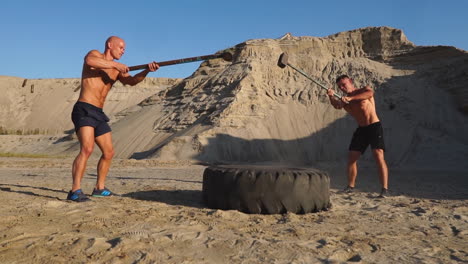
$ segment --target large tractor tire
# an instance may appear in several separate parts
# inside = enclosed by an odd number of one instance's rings
[[[330,180],[328,174],[325,172],[313,169],[295,169],[268,167],[248,167],[221,166],[217,167],[209,167],[205,169],[203,177],[203,201],[209,208],[227,210],[238,210],[246,213],[259,214],[282,214],[288,212],[300,214],[316,212],[330,208],[330,197],[329,192]]]

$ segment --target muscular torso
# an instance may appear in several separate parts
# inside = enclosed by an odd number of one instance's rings
[[[119,74],[119,71],[114,69],[98,69],[91,67],[85,63],[84,63],[83,67],[81,85],[81,90],[80,95],[78,101],[85,102],[96,106],[100,108],[103,108],[106,97],[112,86],[118,78]]]
[[[357,122],[359,126],[367,126],[371,124],[379,121],[376,111],[374,97],[368,98],[370,99],[352,101],[348,104],[343,107]]]

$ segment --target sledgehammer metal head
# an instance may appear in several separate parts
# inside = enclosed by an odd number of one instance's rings
[[[288,64],[288,54],[286,53],[282,53],[279,58],[277,65],[281,68],[285,68]]]
[[[231,62],[233,58],[233,55],[229,52],[225,52],[221,54],[220,57],[224,59],[226,61]]]

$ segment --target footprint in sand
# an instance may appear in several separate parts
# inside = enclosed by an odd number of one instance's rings
[[[95,254],[106,250],[112,247],[112,244],[109,243],[106,238],[105,238],[99,237],[101,238],[92,238],[88,240],[88,244],[91,245],[84,251],[88,254]]]
[[[331,254],[328,259],[328,261],[333,262],[331,263],[336,262],[340,263],[345,262],[360,262],[362,259],[362,257],[354,252],[348,249],[348,250],[343,249],[339,249]]]
[[[64,201],[48,201],[44,206],[44,207],[49,208],[57,208],[64,207],[68,205],[68,203]]]
[[[417,216],[423,216],[427,211],[421,207],[416,207],[415,209],[410,212],[414,214]]]

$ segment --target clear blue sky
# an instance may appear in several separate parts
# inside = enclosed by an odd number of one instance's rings
[[[41,1],[5,0],[0,5],[0,75],[14,76],[28,78],[80,78],[84,54],[93,49],[103,50],[107,36],[114,35],[122,37],[127,43],[126,53],[120,61],[129,66],[147,63],[153,60],[160,61],[210,54],[250,39],[267,38],[277,38],[290,31],[295,36],[310,36],[323,37],[340,32],[370,26],[387,26],[402,29],[410,41],[418,45],[449,45],[468,51],[468,0],[447,0],[441,1],[429,0],[345,1],[279,0],[236,0],[232,1],[214,0],[141,0],[137,1],[77,0],[72,1],[62,0]],[[195,63],[163,67],[158,72],[148,75],[152,77],[188,77],[201,63]]]

